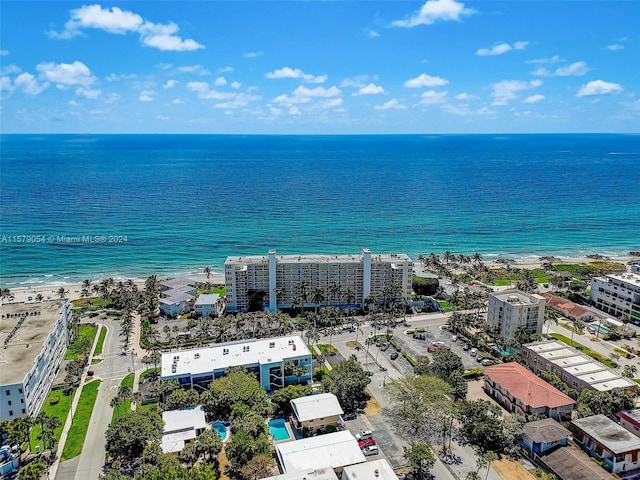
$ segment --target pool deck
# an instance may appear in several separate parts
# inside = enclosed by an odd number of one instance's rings
[[[276,420],[280,419],[284,421],[284,425],[290,437],[285,439],[280,440],[276,440],[274,436],[270,433],[273,443],[284,443],[297,440],[297,439],[302,438],[291,426],[289,419],[285,419],[280,417],[276,417],[269,420],[269,421]]]

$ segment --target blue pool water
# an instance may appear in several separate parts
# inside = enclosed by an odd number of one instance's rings
[[[226,439],[227,432],[226,427],[222,422],[213,422],[211,425],[213,430],[215,430],[223,441]]]
[[[269,430],[271,434],[277,442],[278,441],[285,440],[290,438],[290,435],[286,427],[284,419],[275,419],[268,422]]]

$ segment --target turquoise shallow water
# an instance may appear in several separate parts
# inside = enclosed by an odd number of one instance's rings
[[[175,135],[2,135],[0,165],[0,285],[11,287],[70,282],[114,276],[143,278],[149,274],[200,273],[206,264],[220,274],[227,255],[265,254],[272,247],[284,254],[307,253],[358,253],[365,246],[376,252],[405,252],[412,256],[448,250],[459,253],[481,252],[487,258],[537,256],[547,254],[578,256],[588,253],[623,254],[640,248],[640,135],[248,136]],[[22,235],[31,236],[31,242],[19,241]]]

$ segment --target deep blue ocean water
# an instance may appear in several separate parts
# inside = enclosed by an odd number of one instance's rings
[[[0,238],[0,285],[10,287],[100,279],[109,276],[143,278],[151,274],[201,273],[206,264],[220,274],[227,255],[266,254],[271,247],[283,254],[312,253],[359,253],[364,246],[375,252],[402,252],[414,257],[432,252],[481,253],[489,260],[499,257],[521,258],[549,254],[573,256],[595,253],[614,255],[640,249],[640,135],[582,135],[215,136],[211,135],[0,135]],[[30,243],[16,236],[33,236]],[[64,241],[61,236],[75,237],[77,241]]]

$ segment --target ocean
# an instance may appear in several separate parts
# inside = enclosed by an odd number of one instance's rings
[[[408,253],[412,258],[432,252],[481,253],[488,260],[504,257],[524,259],[543,255],[580,256],[591,253],[622,255],[640,248],[640,135],[591,134],[523,135],[375,135],[351,136],[171,135],[33,135],[0,135],[0,286],[9,288],[68,283],[112,277],[143,278],[149,275],[200,274],[205,266],[221,274],[226,256],[266,254],[271,247],[283,254],[318,253],[358,253],[365,247],[375,252]]]

